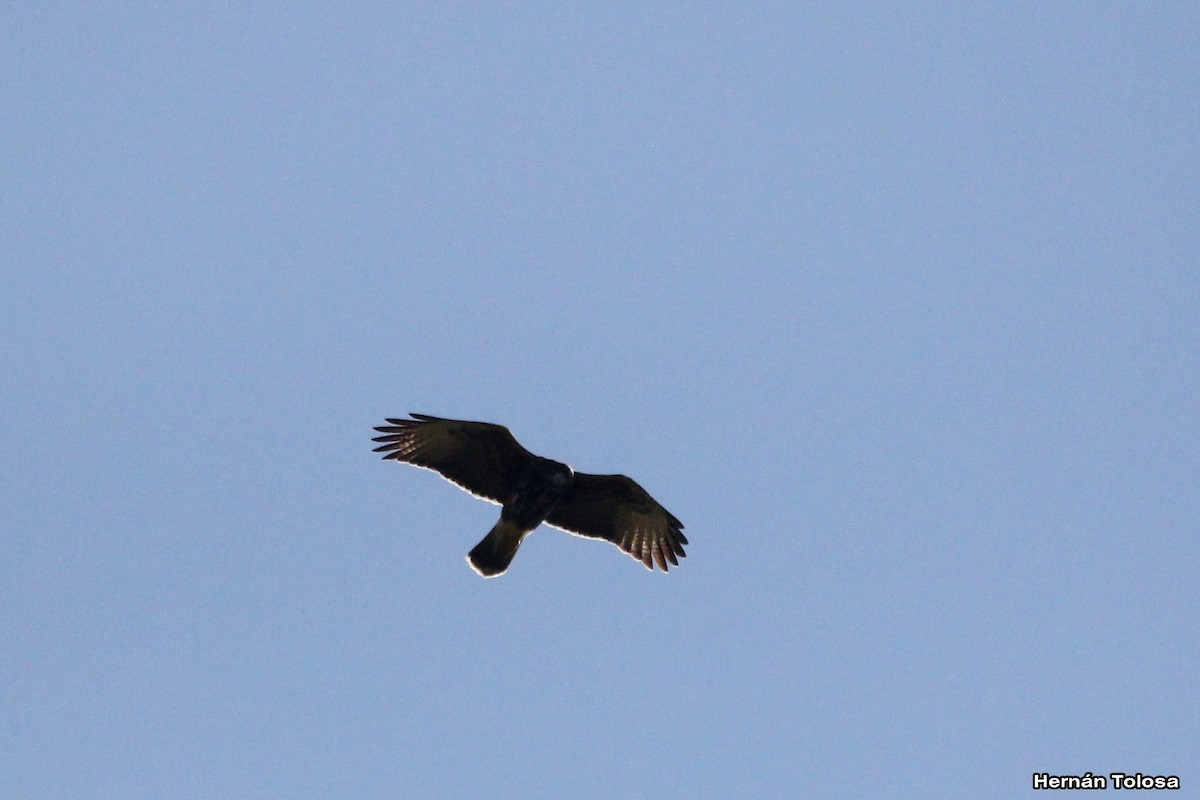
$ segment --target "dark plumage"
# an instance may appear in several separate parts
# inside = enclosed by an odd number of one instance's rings
[[[520,445],[505,426],[488,423],[452,420],[412,413],[412,419],[387,419],[388,425],[374,428],[383,435],[373,438],[382,444],[374,449],[390,459],[432,470],[474,495],[502,505],[500,520],[467,557],[472,567],[482,576],[491,577],[505,573],[523,539],[543,522],[572,534],[609,541],[653,570],[655,564],[665,572],[685,555],[683,525],[633,480],[623,475],[597,475],[573,472],[567,465],[534,455]]]

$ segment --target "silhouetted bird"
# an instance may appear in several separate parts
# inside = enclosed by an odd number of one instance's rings
[[[507,428],[497,424],[453,420],[413,413],[410,419],[387,419],[388,425],[374,428],[383,435],[374,438],[385,458],[432,470],[474,495],[502,506],[500,520],[468,555],[469,564],[482,576],[491,577],[505,573],[523,539],[543,522],[567,532],[611,542],[652,570],[655,563],[665,572],[685,555],[683,525],[633,480],[623,475],[598,475],[578,473],[562,463],[534,455],[519,444]]]

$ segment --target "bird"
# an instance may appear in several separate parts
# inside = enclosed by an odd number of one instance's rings
[[[575,472],[566,464],[533,454],[520,445],[508,428],[498,424],[442,418],[410,412],[411,419],[386,418],[387,424],[373,428],[382,435],[372,438],[383,458],[431,470],[473,495],[501,506],[500,520],[466,557],[471,567],[485,579],[505,574],[523,540],[542,523],[582,537],[608,541],[644,564],[652,572],[656,564],[664,573],[685,557],[683,524],[631,478],[623,475],[603,475]]]

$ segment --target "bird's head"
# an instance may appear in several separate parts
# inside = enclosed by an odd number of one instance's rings
[[[570,467],[565,464],[548,459],[541,459],[539,466],[543,476],[553,489],[557,491],[564,491],[570,484],[573,478],[573,472]]]

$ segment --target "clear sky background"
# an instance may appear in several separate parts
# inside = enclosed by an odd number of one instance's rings
[[[1194,3],[992,4],[254,4],[6,4],[0,15],[0,398],[0,796],[8,798],[454,798],[1007,797],[1029,795],[1033,771],[1179,774],[1189,796],[1200,783],[1200,537],[1200,13]],[[410,411],[505,423],[527,448],[585,471],[630,474],[685,523],[690,555],[676,571],[652,574],[611,546],[542,529],[527,540],[508,575],[485,582],[463,560],[498,512],[430,473],[381,461],[371,450],[372,425]]]

